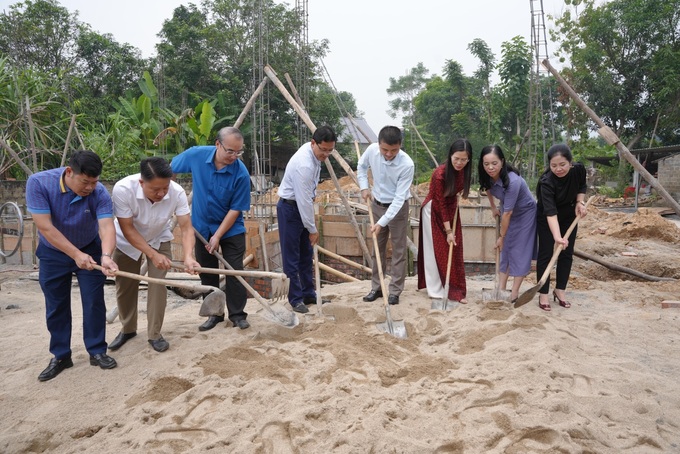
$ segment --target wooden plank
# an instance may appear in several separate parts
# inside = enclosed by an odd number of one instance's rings
[[[347,223],[335,222],[326,222],[324,219],[322,229],[325,237],[335,237],[352,238],[356,239],[356,233],[354,228],[351,224]]]

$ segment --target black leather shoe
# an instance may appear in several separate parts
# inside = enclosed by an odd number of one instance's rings
[[[245,319],[241,319],[234,322],[233,321],[233,326],[236,327],[237,327],[243,330],[249,328],[250,326],[249,322]]]
[[[115,351],[124,345],[127,341],[131,339],[137,335],[136,331],[131,333],[126,333],[120,332],[115,338],[108,346],[108,350]]]
[[[62,371],[67,368],[71,368],[73,365],[72,359],[70,357],[59,360],[56,358],[52,358],[49,363],[48,367],[41,372],[38,378],[39,381],[46,381],[50,380],[54,378]]]
[[[399,296],[397,295],[389,295],[388,299],[388,303],[391,305],[395,305],[399,304]]]
[[[117,366],[116,360],[109,356],[104,353],[100,353],[90,357],[90,365],[94,366],[98,366],[103,369],[111,369]]]
[[[317,297],[304,297],[302,302],[306,305],[312,305],[317,303],[316,298]],[[326,298],[322,298],[322,304],[327,304],[331,302],[331,300]]]
[[[206,322],[199,326],[199,331],[205,331],[213,329],[217,324],[222,322],[224,321],[224,317],[223,315],[221,316],[210,316]]]
[[[371,290],[367,295],[363,297],[363,301],[368,302],[372,302],[379,298],[383,296],[382,291],[383,290]]]
[[[300,302],[293,306],[293,311],[300,313],[308,313],[309,311],[304,302]]]
[[[169,347],[169,343],[161,336],[159,338],[155,340],[149,339],[148,341],[154,350],[158,352],[162,352],[166,351]]]

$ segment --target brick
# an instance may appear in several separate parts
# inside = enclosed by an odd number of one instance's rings
[[[680,301],[674,300],[666,300],[661,302],[661,308],[664,309],[671,308],[680,309]]]

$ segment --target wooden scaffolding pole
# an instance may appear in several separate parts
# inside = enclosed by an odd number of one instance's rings
[[[16,152],[0,137],[0,146],[6,149],[10,154],[18,165],[26,172],[27,176],[31,176],[34,172],[24,163]]]
[[[676,213],[680,216],[680,205],[650,173],[640,163],[620,140],[616,134],[601,119],[579,96],[554,67],[550,64],[548,60],[544,59],[542,63],[553,75],[561,86],[574,101],[599,127],[598,133],[603,137],[608,144],[613,145],[617,148],[619,155],[627,160],[653,188],[655,188],[658,192]]]
[[[332,178],[343,203],[363,252],[366,261],[372,268],[372,258],[353,212],[346,197],[343,192],[333,168],[327,159],[325,163],[328,171]],[[266,64],[264,71],[305,123],[312,133],[316,130],[316,127],[305,111],[301,108],[276,75],[272,68]],[[347,163],[340,156],[337,150],[333,150],[333,156],[339,156],[346,165]]]

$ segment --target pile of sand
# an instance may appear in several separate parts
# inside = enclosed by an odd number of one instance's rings
[[[659,302],[680,295],[679,284],[588,280],[575,271],[576,285],[570,287],[571,310],[554,305],[551,313],[542,312],[533,302],[519,309],[481,302],[481,289],[494,286],[491,279],[468,279],[469,304],[446,313],[431,311],[428,295],[416,289],[416,278],[408,278],[400,305],[392,308],[392,318],[404,321],[409,335],[404,341],[378,331],[374,323],[386,318],[381,304],[360,301],[369,288],[368,281],[323,287],[322,294],[332,299],[323,312],[334,315],[335,321],[317,317],[315,307],[293,330],[268,321],[256,300],[247,302],[251,328],[243,331],[220,325],[210,332],[199,332],[198,303],[171,294],[162,333],[172,346],[162,355],[152,351],[146,341],[144,291],[142,295],[139,335],[113,354],[120,366],[109,372],[90,366],[83,346],[78,289],[74,288],[73,367],[50,382],[39,383],[36,377],[49,360],[42,296],[37,281],[23,279],[2,283],[0,321],[0,372],[4,380],[0,396],[0,452],[245,452],[268,453],[321,452],[440,452],[672,452],[680,447],[680,400],[677,390],[680,362],[677,351],[680,335],[677,310],[659,308]],[[106,327],[109,342],[120,331],[119,321]],[[114,302],[114,287],[106,286],[108,304]],[[3,309],[9,300],[20,308]]]

